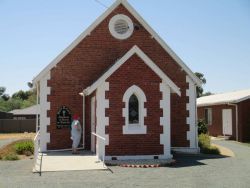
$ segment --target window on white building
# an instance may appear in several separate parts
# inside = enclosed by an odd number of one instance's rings
[[[206,108],[205,111],[205,121],[207,124],[208,125],[212,125],[212,109],[210,108]]]

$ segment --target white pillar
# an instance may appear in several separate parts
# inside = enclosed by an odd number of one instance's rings
[[[109,84],[108,82],[104,82],[102,85],[97,88],[96,97],[97,106],[96,113],[97,120],[96,123],[96,133],[100,136],[105,138],[105,144],[104,143],[102,139],[97,138],[96,153],[99,159],[103,159],[104,156],[103,155],[105,152],[105,145],[108,145],[109,145],[109,137],[106,133],[105,135],[105,127],[109,125],[109,117],[106,117],[105,114],[105,109],[109,108],[109,100],[107,99],[105,99],[105,92],[109,90]]]
[[[161,143],[164,147],[164,155],[159,158],[166,159],[172,158],[171,151],[171,135],[170,122],[171,124],[170,117],[170,113],[171,109],[170,98],[171,97],[170,92],[170,87],[165,83],[161,83],[160,86],[160,90],[162,93],[162,100],[160,100],[160,107],[163,111],[163,117],[160,117],[160,123],[162,127],[163,125],[163,132],[160,136],[160,145]]]
[[[83,112],[82,117],[82,128],[83,126],[82,131],[83,137],[82,135],[83,143],[83,147],[85,150],[85,96],[84,92],[82,96],[83,98],[83,104],[82,102],[83,106],[82,107],[83,109],[82,114]]]

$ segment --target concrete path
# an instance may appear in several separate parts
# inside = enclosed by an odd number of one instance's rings
[[[214,143],[212,143],[212,146],[214,146],[218,148],[220,152],[221,155],[231,157],[235,157],[235,155],[233,151],[228,148],[222,146]]]
[[[41,153],[38,157],[36,164],[33,170],[33,172],[49,172],[70,171],[91,170],[107,170],[107,168],[103,163],[102,161],[98,160],[97,156],[87,151],[81,151],[79,155],[73,155],[72,156],[71,151],[60,151],[62,152],[57,152]]]
[[[0,139],[0,148],[4,147],[6,145],[10,144],[10,143],[15,141],[19,139],[13,138],[10,139]]]

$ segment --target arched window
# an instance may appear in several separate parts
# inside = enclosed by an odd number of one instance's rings
[[[139,124],[139,102],[137,97],[134,93],[129,99],[129,124]]]
[[[128,90],[124,93],[123,100],[124,104],[125,102],[125,108],[123,108],[123,116],[125,119],[125,123],[123,127],[123,134],[146,134],[147,129],[145,125],[144,124],[144,119],[147,115],[147,112],[145,107],[144,109],[144,104],[146,101],[146,97],[142,89],[135,85],[134,85],[127,89]]]

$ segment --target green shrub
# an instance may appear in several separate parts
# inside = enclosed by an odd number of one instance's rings
[[[14,153],[9,153],[11,154],[6,154],[8,155],[4,156],[4,160],[8,160],[12,161],[15,160],[19,160],[19,157]]]
[[[210,138],[208,134],[200,134],[199,137],[199,147],[202,148],[209,148],[211,145]]]
[[[26,141],[21,141],[15,144],[14,147],[17,154],[26,154],[30,153],[33,154],[34,152],[34,145],[33,141],[29,140],[24,140]]]
[[[211,146],[211,143],[210,138],[208,134],[200,134],[199,137],[199,146],[201,150],[201,153],[208,154],[213,154],[217,155],[221,153],[220,152],[218,148],[214,146]]]
[[[207,125],[204,120],[200,119],[198,122],[198,132],[199,136],[201,134],[207,134],[208,133],[208,129]]]
[[[202,147],[201,152],[205,154],[210,154],[219,155],[220,153],[219,149],[218,148],[214,146],[210,146],[209,148],[203,148]]]

